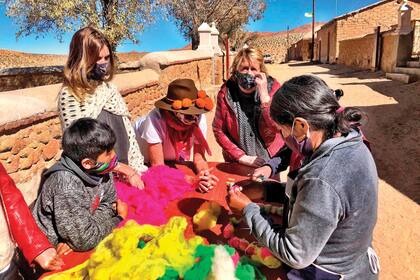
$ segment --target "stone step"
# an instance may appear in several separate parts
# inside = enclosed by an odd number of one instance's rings
[[[407,61],[407,67],[410,68],[420,68],[420,61]]]
[[[416,76],[418,80],[419,78],[420,80],[420,68],[416,68],[402,67],[396,67],[395,72],[398,73],[408,74],[412,76]]]
[[[406,84],[414,82],[417,80],[416,76],[408,75],[410,74],[398,73],[386,73],[386,78],[389,79],[397,81],[399,81]]]

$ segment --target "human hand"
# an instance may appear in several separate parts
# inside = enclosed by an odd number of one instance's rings
[[[69,248],[71,247],[66,243],[59,243],[57,246],[57,253],[59,256],[66,255],[74,251],[72,250],[74,249]]]
[[[209,191],[214,188],[219,181],[219,180],[216,175],[211,174],[211,170],[212,172],[213,168],[208,168],[210,169],[201,170],[198,175],[199,179],[198,185],[198,189],[199,191],[204,193]]]
[[[126,219],[128,214],[128,205],[124,202],[119,199],[117,201],[116,207],[118,215],[122,217],[124,219]]]
[[[61,258],[57,253],[57,252],[55,248],[48,248],[48,249],[44,251],[35,258],[34,261],[45,270],[57,270],[61,269],[64,264],[63,260]]]
[[[261,182],[266,179],[270,177],[272,172],[271,167],[267,165],[265,165],[263,166],[258,168],[254,170],[253,175],[252,173],[251,179],[256,182]]]
[[[233,188],[229,190],[227,198],[227,202],[231,210],[235,213],[237,213],[242,214],[242,210],[250,203],[252,203],[252,202],[246,195],[241,192],[241,188]]]
[[[270,102],[270,97],[268,91],[268,86],[266,74],[262,72],[255,74],[255,81],[257,85],[257,91],[260,97],[261,103],[266,103]]]
[[[238,163],[245,165],[253,167],[258,167],[262,166],[265,162],[265,160],[256,156],[252,156],[244,155],[238,160],[240,162]]]
[[[144,183],[141,179],[141,178],[140,174],[135,171],[130,175],[128,177],[128,182],[133,186],[139,189],[144,189]]]

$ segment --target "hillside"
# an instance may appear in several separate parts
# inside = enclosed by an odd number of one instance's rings
[[[0,49],[0,69],[6,68],[23,67],[55,66],[60,65],[64,65],[67,59],[67,55],[41,54],[37,54],[27,53],[10,50]],[[120,53],[116,53],[120,63],[129,61],[138,60],[146,54],[145,52],[139,52],[131,51],[133,52]]]
[[[266,54],[271,54],[274,59],[275,63],[281,63],[286,61],[288,47],[293,44],[302,39],[305,34],[311,33],[312,29],[311,24],[306,24],[290,30],[289,32],[285,31],[273,32],[253,32],[257,37],[248,44],[259,49]],[[325,23],[322,22],[317,22],[314,27],[317,29]]]

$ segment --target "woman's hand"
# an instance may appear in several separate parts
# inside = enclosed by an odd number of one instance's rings
[[[135,171],[133,171],[135,172],[128,176],[128,182],[133,186],[139,189],[144,189],[144,183],[141,179],[141,178],[140,174]]]
[[[258,167],[262,166],[265,162],[265,160],[256,156],[252,156],[244,155],[238,160],[240,162],[238,163],[245,165],[253,167]]]
[[[262,72],[255,74],[255,81],[257,85],[257,91],[259,95],[261,103],[264,104],[269,103],[271,99],[268,92],[268,86],[266,74]]]
[[[56,249],[54,248],[50,248],[44,251],[33,260],[40,265],[44,270],[57,270],[61,269],[64,264],[63,260],[61,258],[57,253]]]
[[[242,214],[243,209],[250,203],[252,203],[252,202],[246,195],[241,192],[239,188],[234,188],[234,189],[229,190],[227,198],[227,202],[230,208],[233,212]]]
[[[141,175],[134,169],[128,165],[123,163],[118,163],[114,170],[115,171],[125,176],[129,184],[130,184],[135,187],[140,189],[144,189],[144,184],[142,180],[141,179]]]
[[[59,243],[57,246],[57,253],[59,256],[66,255],[72,252],[73,252],[73,251],[70,246],[66,243]]]
[[[198,175],[199,176],[198,189],[199,191],[204,193],[209,191],[215,187],[219,181],[219,180],[215,175],[211,174],[211,172],[213,169],[214,168],[209,168],[211,169],[201,170]]]
[[[256,182],[261,182],[266,179],[270,177],[272,172],[271,167],[267,165],[262,166],[262,167],[255,169],[251,177],[252,180]]]

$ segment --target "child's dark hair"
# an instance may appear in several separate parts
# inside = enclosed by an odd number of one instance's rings
[[[91,118],[82,118],[73,122],[64,132],[62,141],[63,153],[70,158],[76,163],[80,163],[83,159],[88,158],[95,160],[101,153],[112,150],[116,141],[116,136],[110,127],[106,124]]]
[[[359,127],[365,115],[360,109],[352,107],[347,107],[343,110],[339,110],[340,106],[337,99],[343,95],[342,90],[339,92],[333,90],[321,79],[312,75],[301,75],[293,78],[284,83],[281,88],[277,91],[273,97],[270,109],[271,118],[278,123],[291,126],[295,117],[301,117],[307,120],[312,127],[316,130],[324,130],[326,139],[333,137],[338,132],[346,134],[352,129]]]

